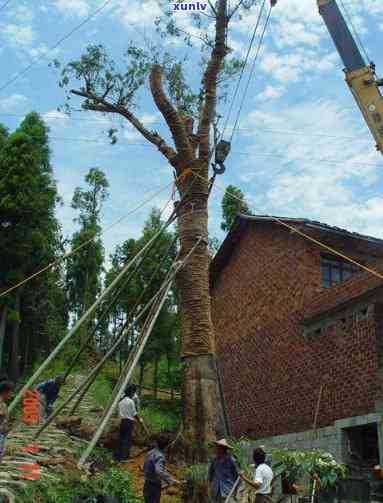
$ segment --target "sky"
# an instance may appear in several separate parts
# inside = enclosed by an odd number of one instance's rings
[[[226,162],[226,172],[218,178],[210,200],[210,234],[222,239],[220,206],[225,187],[232,183],[242,190],[253,213],[308,218],[355,231],[383,238],[383,158],[375,149],[374,141],[345,83],[342,64],[317,9],[316,0],[280,0],[272,12],[271,21],[248,88],[238,126],[233,138],[231,152]],[[130,127],[125,125],[115,146],[109,143],[106,132],[111,126],[119,127],[122,121],[92,112],[80,112],[80,99],[72,98],[73,112],[70,117],[56,110],[65,102],[64,92],[58,85],[58,75],[48,64],[56,58],[65,63],[79,57],[89,44],[102,43],[118,62],[130,41],[142,46],[145,39],[157,40],[153,22],[160,11],[156,0],[114,0],[70,35],[73,29],[104,4],[104,0],[1,0],[0,5],[0,121],[13,131],[25,114],[33,110],[39,112],[50,126],[50,141],[54,174],[63,204],[57,211],[65,237],[76,230],[71,202],[75,187],[84,185],[84,176],[92,166],[104,170],[110,184],[110,194],[102,213],[103,240],[108,256],[116,245],[132,237],[138,237],[152,206],[163,207],[171,196],[172,172],[162,156]],[[375,62],[378,74],[383,74],[383,2],[379,0],[344,0],[347,11],[371,60]],[[234,55],[244,57],[259,13],[259,5],[233,23],[228,41]],[[146,125],[166,136],[166,128],[145,85],[135,112]],[[228,123],[225,139],[229,138],[253,61],[251,57],[230,118],[225,106],[219,111]],[[196,37],[190,66],[190,78],[194,85],[198,83],[200,50]],[[184,30],[196,35],[188,11],[174,14]],[[191,54],[179,40],[160,42],[177,55]],[[236,81],[232,81],[228,96],[233,96]],[[144,201],[150,201],[137,211],[132,212]]]

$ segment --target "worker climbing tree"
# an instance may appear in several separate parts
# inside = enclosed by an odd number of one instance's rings
[[[177,278],[180,300],[182,349],[182,359],[184,368],[183,442],[188,459],[201,460],[206,458],[208,442],[225,433],[224,413],[218,390],[214,337],[210,309],[208,268],[209,264],[208,239],[208,206],[210,161],[214,161],[215,174],[222,172],[229,164],[223,165],[231,144],[222,137],[218,143],[220,149],[216,151],[210,133],[228,81],[243,70],[244,64],[231,55],[228,39],[229,24],[240,19],[242,14],[258,2],[252,1],[231,3],[229,9],[228,0],[218,0],[214,5],[209,2],[209,24],[212,17],[215,28],[211,38],[203,24],[206,19],[191,16],[190,20],[200,32],[199,43],[203,40],[200,85],[195,90],[188,80],[188,61],[174,58],[156,45],[147,50],[130,44],[125,52],[124,65],[120,70],[102,45],[89,46],[80,58],[63,66],[56,62],[56,67],[60,69],[60,85],[68,90],[68,96],[81,98],[83,110],[122,115],[165,158],[176,179],[175,184],[182,201],[177,207],[180,259],[186,256],[198,240],[203,239]],[[171,137],[170,143],[157,132],[146,128],[133,111],[137,103],[137,94],[147,82],[155,107],[163,117]],[[168,2],[162,2],[163,14],[156,21],[157,28],[164,38],[184,38],[192,48],[195,41],[179,27],[176,12],[170,12]],[[199,54],[200,47],[194,46]]]

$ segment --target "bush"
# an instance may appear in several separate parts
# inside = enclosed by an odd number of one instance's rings
[[[63,477],[60,481],[38,482],[29,487],[27,494],[20,494],[17,500],[21,503],[28,503],[32,501],[35,503],[69,503],[82,502],[90,503],[96,500],[97,495],[104,494],[109,496],[119,503],[141,503],[142,500],[135,498],[132,489],[131,475],[127,471],[116,468],[111,468],[85,480],[80,479],[78,473],[70,473]]]

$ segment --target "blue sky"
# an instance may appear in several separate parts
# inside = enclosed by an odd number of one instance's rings
[[[225,174],[218,179],[219,187],[234,184],[241,188],[254,212],[285,216],[307,217],[383,238],[383,159],[375,150],[373,140],[359,113],[343,79],[342,64],[318,13],[315,0],[280,0],[272,15],[272,21],[246,99],[238,131],[235,135]],[[111,125],[118,125],[120,121],[91,113],[76,112],[69,118],[55,109],[64,102],[64,94],[57,84],[57,76],[47,64],[55,57],[65,62],[79,56],[89,43],[103,43],[118,60],[130,39],[141,44],[143,37],[154,38],[153,21],[159,10],[156,0],[114,0],[100,13],[56,49],[49,53],[49,48],[102,4],[104,0],[12,0],[0,13],[0,54],[1,68],[0,87],[35,58],[41,58],[28,72],[0,92],[0,121],[13,130],[26,112],[34,110],[42,114],[51,128],[52,164],[64,206],[57,211],[66,236],[76,228],[70,203],[75,187],[81,185],[88,169],[97,165],[105,172],[110,183],[110,196],[103,211],[102,224],[107,227],[124,215],[128,216],[104,234],[104,243],[108,254],[117,244],[130,237],[137,237],[151,205],[147,206],[130,216],[129,212],[151,193],[171,182],[171,171],[159,153],[128,127],[123,128],[118,145],[109,145],[105,132]],[[383,74],[383,2],[379,0],[345,0],[365,46],[379,73]],[[228,43],[238,55],[244,55],[258,14],[258,7],[233,24]],[[148,93],[143,93],[138,114],[145,124],[164,133],[164,125]],[[223,192],[216,187],[210,201],[210,227],[212,235],[222,238],[220,204]],[[188,13],[176,14],[183,29],[194,33]],[[169,199],[169,187],[154,199],[153,204],[161,206]],[[187,50],[179,42],[169,44],[169,48],[181,55]],[[195,50],[193,77],[198,70],[199,46]]]

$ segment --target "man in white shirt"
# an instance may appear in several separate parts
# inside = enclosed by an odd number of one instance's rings
[[[120,462],[121,462],[129,458],[130,454],[134,424],[138,418],[138,414],[136,408],[133,398],[133,391],[130,386],[126,391],[126,395],[119,403],[118,407],[119,411],[119,415],[121,419],[119,433],[119,438],[118,447],[115,455],[115,459]]]
[[[271,496],[272,490],[273,472],[271,468],[265,463],[266,458],[266,454],[262,448],[259,447],[254,450],[253,455],[254,462],[256,467],[254,478],[254,480],[251,480],[246,477],[244,473],[240,474],[240,478],[257,490],[255,503],[269,503],[272,501]]]

